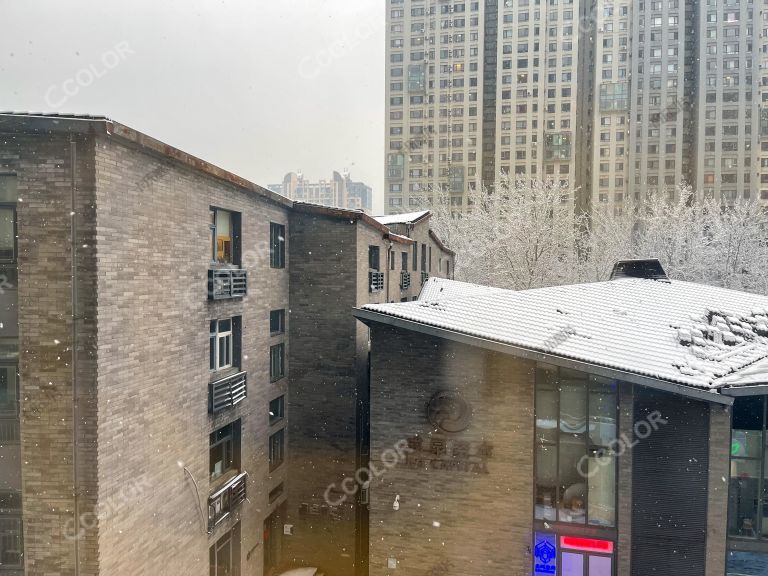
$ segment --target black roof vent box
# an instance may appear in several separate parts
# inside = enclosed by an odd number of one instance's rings
[[[618,261],[614,266],[610,278],[612,280],[624,278],[636,278],[669,281],[669,279],[659,260],[655,258],[649,259],[631,259]]]

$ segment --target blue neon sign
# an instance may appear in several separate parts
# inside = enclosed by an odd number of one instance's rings
[[[534,575],[546,575],[550,576],[556,574],[557,558],[557,542],[556,535],[536,532],[533,551],[534,559]]]

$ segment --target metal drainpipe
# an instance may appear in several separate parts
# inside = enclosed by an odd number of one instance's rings
[[[390,293],[390,287],[391,275],[393,271],[390,265],[390,261],[393,244],[391,240],[388,241],[387,256],[385,265],[385,269],[387,273],[385,277],[386,279],[386,303],[389,303],[390,299],[389,297]]]
[[[76,206],[77,149],[75,138],[71,135],[70,144],[71,178],[71,297],[72,301],[71,338],[72,355],[71,360],[73,435],[72,460],[73,464],[74,517],[76,528],[79,524],[80,512],[79,494],[80,490],[78,468],[78,429],[79,411],[77,393],[77,323],[78,319],[77,260],[77,229]],[[80,556],[79,537],[73,538],[75,559],[75,575],[80,576]]]

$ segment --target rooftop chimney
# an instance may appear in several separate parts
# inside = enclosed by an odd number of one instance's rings
[[[642,259],[620,260],[614,266],[610,279],[613,280],[624,278],[636,278],[660,280],[668,281],[669,279],[659,260],[655,258],[650,259]]]

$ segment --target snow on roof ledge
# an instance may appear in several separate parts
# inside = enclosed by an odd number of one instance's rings
[[[504,290],[431,277],[425,285],[417,302],[365,305],[364,310],[476,338],[700,390],[716,392],[768,382],[768,297],[687,282],[624,278],[611,281],[516,291]]]
[[[374,219],[385,225],[396,224],[409,224],[417,222],[431,213],[428,209],[423,211],[382,216],[374,216]]]
[[[430,277],[422,288],[418,298],[419,301],[440,301],[448,299],[486,294],[502,290],[478,284],[467,283],[438,277]]]

